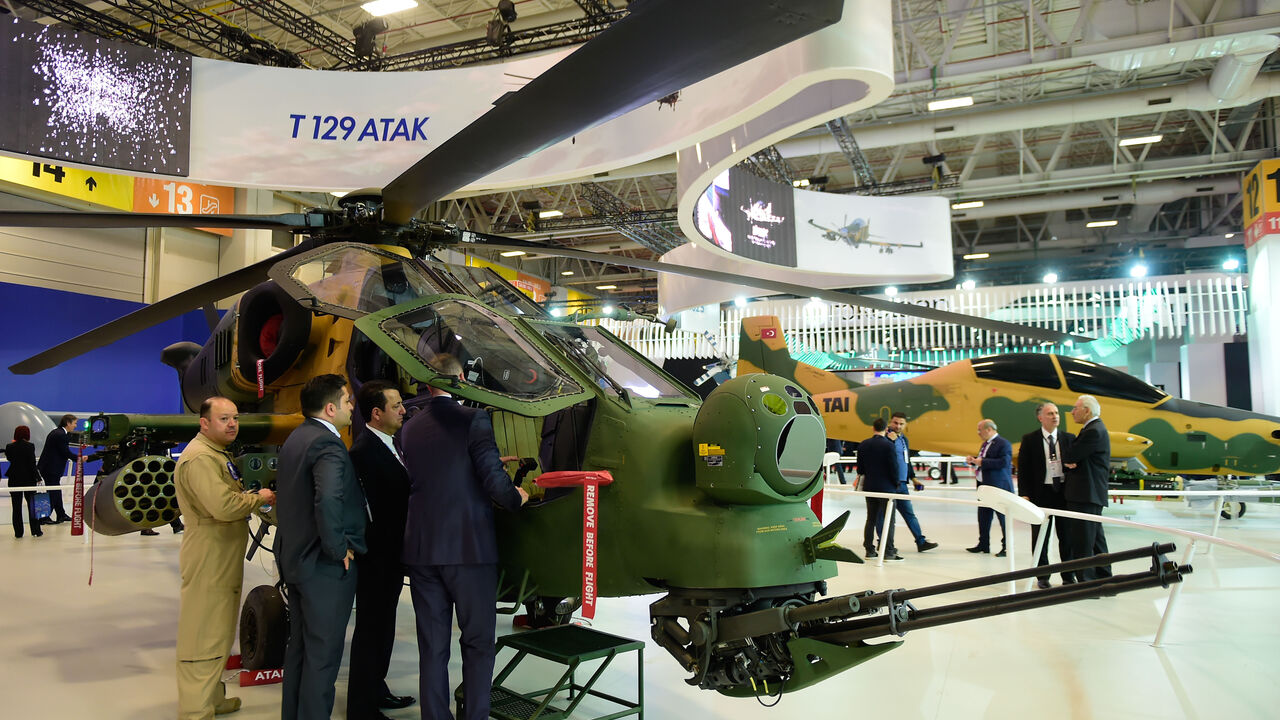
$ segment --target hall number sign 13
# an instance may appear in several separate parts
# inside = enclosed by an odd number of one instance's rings
[[[1265,236],[1273,234],[1280,235],[1280,159],[1263,160],[1249,172],[1244,179],[1243,190],[1245,247],[1251,246]]]

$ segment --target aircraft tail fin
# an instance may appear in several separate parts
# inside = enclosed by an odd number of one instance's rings
[[[779,320],[776,316],[755,316],[742,319],[739,341],[738,375],[753,373],[769,373],[795,381],[810,393],[815,395],[827,392],[849,389],[854,385],[835,374],[796,360],[790,355]]]

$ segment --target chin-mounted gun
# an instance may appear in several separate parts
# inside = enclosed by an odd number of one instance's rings
[[[734,599],[704,597],[708,591],[676,589],[651,606],[652,637],[694,675],[687,682],[731,696],[757,696],[801,689],[897,647],[901,642],[866,643],[875,638],[900,637],[910,631],[1144,589],[1176,584],[1193,568],[1165,559],[1175,548],[1173,544],[1154,544],[1147,547],[920,588],[861,592],[820,600],[798,596],[789,589],[736,590]],[[1143,558],[1150,560],[1150,567],[1142,572],[1111,576],[1051,588],[930,607],[917,607],[915,603],[925,598],[1044,575],[1070,573]]]

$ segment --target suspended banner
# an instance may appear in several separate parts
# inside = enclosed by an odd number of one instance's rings
[[[421,72],[373,73],[333,72],[255,66],[196,58],[193,62],[191,180],[208,183],[312,191],[381,187],[513,91],[572,51],[562,51],[500,64]],[[799,90],[821,83],[827,112],[870,106],[890,95],[893,86],[890,5],[887,0],[847,3],[842,20],[837,24],[592,129],[513,164],[469,188],[473,191],[553,183],[586,177],[665,156],[702,139],[715,136],[792,101]]]

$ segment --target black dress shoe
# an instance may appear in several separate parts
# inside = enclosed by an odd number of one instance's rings
[[[995,556],[999,558],[1003,558],[1007,556],[1006,552],[1003,548],[1002,550],[998,552]]]
[[[1037,585],[1039,589],[1049,589],[1051,586],[1050,580],[1041,578],[1037,580]]]
[[[140,531],[140,535],[147,536],[156,536],[160,534],[152,529],[144,529]]]
[[[397,696],[388,694],[379,699],[378,706],[381,709],[398,709],[410,706],[415,702],[414,696]]]
[[[990,553],[989,547],[975,546],[974,547],[966,548],[966,551],[972,553]]]
[[[868,549],[865,553],[865,558],[874,558],[878,557],[878,553],[874,550]]]

